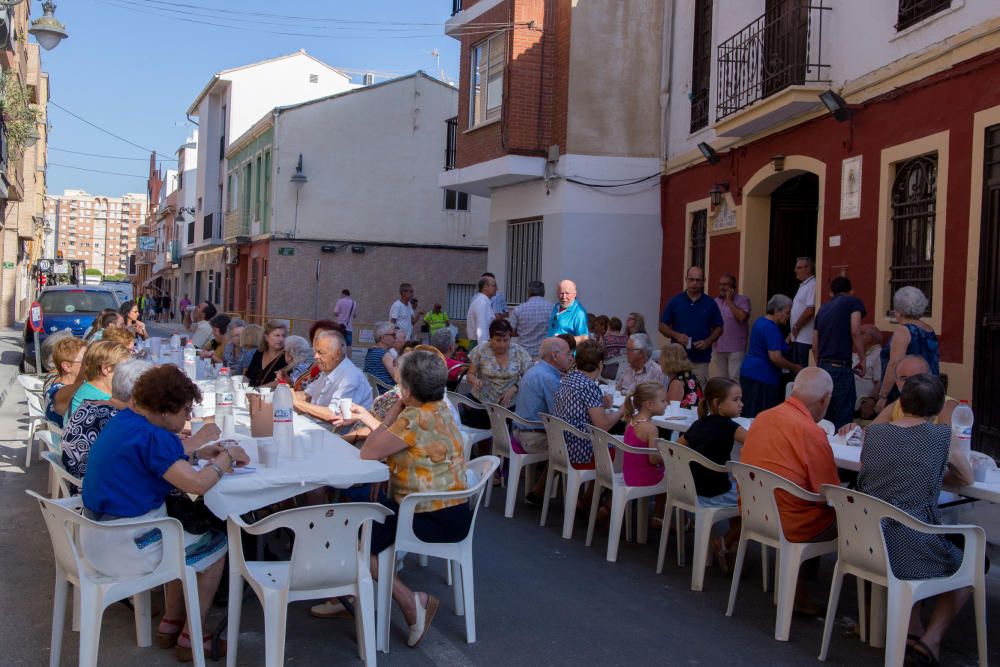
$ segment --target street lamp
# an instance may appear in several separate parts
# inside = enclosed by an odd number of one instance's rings
[[[33,21],[28,32],[34,36],[41,47],[47,50],[53,50],[63,39],[68,38],[68,34],[63,24],[54,17],[56,6],[52,0],[46,0],[42,3],[43,11],[43,16]],[[9,7],[23,0],[0,0],[0,3]]]
[[[303,156],[300,152],[294,174],[290,178],[290,182],[296,187],[296,196],[294,216],[293,231],[292,236],[295,237],[297,233],[297,223],[299,200],[299,195],[301,188],[308,180],[303,169]]]

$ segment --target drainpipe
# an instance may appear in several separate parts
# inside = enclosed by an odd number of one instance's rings
[[[669,121],[670,88],[671,80],[673,36],[674,10],[675,3],[670,0],[666,0],[662,28],[664,46],[662,51],[661,66],[661,80],[659,97],[661,116],[661,161],[665,164],[669,155],[670,134]]]

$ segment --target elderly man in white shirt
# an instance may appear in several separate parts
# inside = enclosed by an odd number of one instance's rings
[[[369,410],[373,401],[371,388],[363,373],[346,357],[346,340],[338,331],[324,331],[317,334],[314,344],[314,357],[322,373],[307,387],[306,392],[296,392],[292,403],[296,411],[330,423],[337,427],[345,423],[338,410],[329,407],[336,399],[347,398]]]
[[[648,334],[638,333],[630,336],[626,344],[626,355],[627,365],[616,384],[617,390],[626,394],[632,392],[639,383],[646,382],[657,382],[664,385],[664,374],[659,364],[652,360],[652,344]]]
[[[492,306],[491,299],[496,293],[497,287],[495,278],[485,275],[478,282],[478,292],[470,304],[466,322],[467,338],[477,340],[478,344],[483,345],[489,340],[489,326],[494,320],[496,316]]]

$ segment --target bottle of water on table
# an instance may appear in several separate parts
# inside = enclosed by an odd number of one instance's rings
[[[952,413],[951,421],[952,435],[952,446],[957,441],[960,448],[968,457],[971,452],[971,443],[974,420],[973,412],[967,400],[962,400]]]
[[[273,431],[272,436],[278,452],[280,459],[291,460],[293,452],[294,435],[292,419],[293,405],[293,398],[291,390],[286,382],[280,381],[274,392],[272,401],[273,411]]]
[[[188,341],[183,350],[183,369],[185,374],[193,381],[197,381],[197,353],[191,341]]]
[[[232,425],[235,390],[227,368],[223,367],[220,372],[215,382],[215,413],[216,423],[223,429],[224,435],[231,435],[231,433],[226,433],[226,427]]]

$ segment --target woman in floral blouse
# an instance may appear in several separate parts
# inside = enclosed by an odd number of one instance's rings
[[[532,364],[531,356],[522,346],[511,342],[511,325],[505,320],[494,320],[489,327],[490,338],[487,344],[476,346],[470,355],[470,367],[465,379],[472,387],[472,397],[481,403],[495,403],[505,407],[512,406],[517,393],[519,381]],[[466,425],[478,428],[490,428],[489,419],[485,410],[466,411],[463,420]]]
[[[667,401],[681,401],[681,408],[692,408],[697,407],[702,399],[702,389],[696,377],[692,371],[692,365],[683,346],[676,343],[670,343],[664,347],[661,353],[660,364],[664,374],[668,378],[667,389]]]

